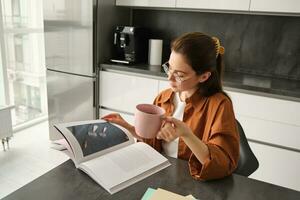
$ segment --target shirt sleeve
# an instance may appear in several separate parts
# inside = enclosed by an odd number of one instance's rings
[[[202,165],[198,160],[194,154],[191,155],[189,161],[189,166],[190,172],[193,177],[198,180],[205,180],[216,179],[224,177],[230,175],[236,168],[238,163],[239,155],[239,135],[237,129],[236,123],[231,101],[227,100],[222,102],[221,102],[216,112],[214,120],[212,122],[210,135],[208,141],[203,141],[207,146],[209,150],[209,158]]]

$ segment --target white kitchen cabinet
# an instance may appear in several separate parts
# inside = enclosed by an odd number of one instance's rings
[[[287,0],[283,1],[279,0],[213,0],[209,1],[201,0],[162,0],[164,1],[158,0],[116,0],[116,5],[119,6],[144,7],[155,8],[167,8],[190,9],[197,10],[202,11],[200,10],[219,11],[217,10],[224,11],[245,11],[250,13],[252,12],[271,13],[275,15],[277,13],[293,14],[300,15],[300,0]]]
[[[291,13],[300,14],[300,1],[298,0],[251,0],[250,11],[267,12],[274,12]]]
[[[267,97],[250,94],[243,93],[239,92],[234,92],[228,91],[228,93],[232,99],[235,111],[237,114],[256,118],[261,119],[277,122],[288,124],[296,126],[300,126],[300,102],[292,101],[285,100]]]
[[[239,92],[227,91],[232,100],[235,113],[243,128],[247,138],[251,140],[250,145],[259,162],[259,168],[250,177],[285,187],[300,190],[300,173],[299,169],[300,165],[300,152],[296,152],[300,150],[300,102],[284,100]],[[295,151],[289,150],[294,149]]]
[[[175,6],[175,4],[176,0],[116,0],[116,5],[119,6],[128,6],[145,7],[157,7],[174,8]]]
[[[237,118],[241,123],[245,131],[247,138],[273,144],[300,150],[300,103],[298,102],[285,100],[266,97],[238,92],[227,91],[232,100],[235,113]]]
[[[169,82],[168,81],[164,81],[160,80],[159,83],[158,91],[160,92],[166,89],[170,88]]]
[[[289,188],[300,191],[300,153],[287,150],[265,145],[252,142],[249,142],[250,146],[252,150],[256,156],[259,162],[259,168],[249,177],[256,179]]]
[[[154,79],[135,76],[133,75],[129,75],[111,72],[101,71],[100,76],[101,76],[100,81],[100,105],[107,108],[112,108],[110,109],[131,113],[135,113],[135,105],[143,103],[153,103],[153,101],[157,95],[158,91],[158,80]]]
[[[236,114],[236,118],[238,119],[242,126],[245,132],[248,139],[250,139],[268,143],[299,150],[300,152],[300,126],[296,126],[284,123],[277,122],[251,117]]]
[[[199,9],[218,10],[226,10],[247,11],[249,10],[250,0],[209,0],[211,1],[203,0],[177,0],[176,3],[176,8],[182,8]]]

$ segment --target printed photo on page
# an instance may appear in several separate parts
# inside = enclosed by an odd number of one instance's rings
[[[95,123],[79,125],[67,127],[72,133],[78,142],[82,150],[83,154],[83,156],[86,156],[95,153],[122,143],[130,140],[129,139],[128,137],[122,130],[115,126],[109,123],[105,122],[100,122],[102,123]]]

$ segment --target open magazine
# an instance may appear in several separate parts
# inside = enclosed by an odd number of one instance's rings
[[[66,123],[54,125],[54,126],[63,136],[66,140],[63,145],[67,148],[69,156],[75,164],[75,166],[83,171],[87,174],[111,194],[115,193],[165,168],[170,165],[168,160],[149,145],[142,142],[135,142],[133,136],[125,129],[115,124],[109,123],[103,120],[93,120],[91,121],[85,121]]]

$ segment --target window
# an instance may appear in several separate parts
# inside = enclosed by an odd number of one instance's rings
[[[2,39],[0,37],[1,42],[2,56],[4,55],[6,59],[1,59],[0,78],[0,83],[1,95],[0,104],[10,104],[14,105],[14,109],[12,109],[13,126],[18,127],[34,122],[47,119],[46,85],[44,44],[43,23],[43,12],[42,1],[38,0],[1,0],[0,4],[1,14],[0,30]],[[5,78],[7,78],[6,84],[5,82]],[[4,100],[8,98],[8,102]]]

